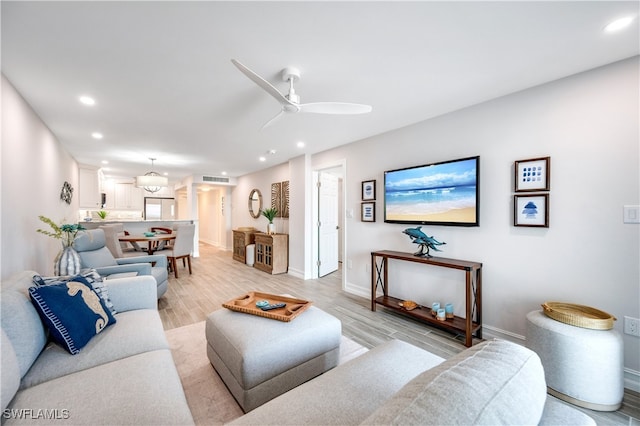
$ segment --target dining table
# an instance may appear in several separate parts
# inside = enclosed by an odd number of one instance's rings
[[[164,241],[168,241],[173,240],[177,237],[175,233],[168,234],[164,233],[159,233],[151,236],[143,235],[145,234],[131,235],[123,235],[118,237],[120,242],[147,242],[147,252],[150,256],[155,252],[159,242]]]

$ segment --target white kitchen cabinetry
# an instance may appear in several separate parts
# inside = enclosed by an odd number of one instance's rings
[[[115,182],[111,179],[106,179],[102,181],[102,192],[105,193],[106,202],[103,208],[106,210],[111,210],[115,209]]]
[[[87,168],[79,168],[79,207],[82,208],[99,209],[101,206],[101,198],[100,194],[98,170]]]
[[[114,202],[114,209],[119,210],[143,210],[143,189],[137,187],[131,183],[115,183],[114,193],[115,191]]]

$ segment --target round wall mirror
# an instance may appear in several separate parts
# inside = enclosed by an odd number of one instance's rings
[[[262,197],[261,192],[257,189],[253,189],[250,193],[248,202],[248,206],[250,214],[253,218],[259,218],[261,213],[262,207]]]

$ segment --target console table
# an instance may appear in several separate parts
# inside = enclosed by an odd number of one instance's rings
[[[255,260],[254,267],[268,273],[273,274],[287,273],[288,269],[288,234],[275,234],[255,233]]]
[[[241,228],[236,230],[232,230],[233,234],[233,259],[243,263],[247,262],[246,261],[246,246],[250,245],[255,243],[255,235],[258,231],[253,228],[248,229],[248,228],[243,229]]]
[[[438,257],[420,257],[410,253],[384,250],[371,252],[371,310],[375,311],[378,304],[406,315],[457,334],[464,334],[466,347],[472,346],[472,337],[475,333],[476,338],[482,338],[482,320],[481,287],[482,263]],[[465,271],[466,296],[465,319],[457,316],[441,322],[431,315],[431,307],[419,306],[412,310],[407,310],[399,305],[403,300],[389,295],[388,269],[389,259],[412,262],[461,270]],[[383,291],[383,296],[377,297],[376,292],[379,285]]]

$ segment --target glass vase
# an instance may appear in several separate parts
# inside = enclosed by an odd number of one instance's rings
[[[80,258],[76,250],[71,245],[67,246],[63,245],[63,247],[54,260],[54,275],[58,276],[75,275],[79,274],[80,270]]]

